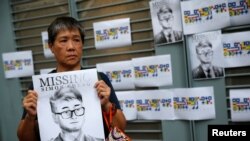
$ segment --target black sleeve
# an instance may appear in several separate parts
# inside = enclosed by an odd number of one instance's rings
[[[98,72],[98,73],[103,81],[111,88],[110,101],[110,102],[114,103],[117,109],[121,109],[118,99],[116,95],[113,87],[108,77],[102,72]]]

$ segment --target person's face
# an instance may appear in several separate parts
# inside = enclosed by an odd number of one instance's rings
[[[82,50],[83,42],[81,38],[80,33],[77,29],[72,29],[74,30],[63,30],[58,33],[54,42],[54,43],[49,45],[51,50],[53,53],[56,59],[58,64],[64,66],[75,66],[80,64],[82,54]]]
[[[59,124],[60,128],[66,131],[79,131],[81,128],[84,122],[84,118],[85,110],[81,108],[83,107],[82,102],[77,99],[71,99],[69,100],[60,100],[56,101],[55,112],[56,113],[63,113],[61,114],[56,114],[56,119],[55,119],[58,124]],[[76,115],[83,112],[80,110],[84,110],[84,113],[80,115]],[[66,115],[70,115],[71,116],[66,116]],[[62,115],[63,114],[65,115]]]
[[[207,64],[212,62],[213,56],[213,51],[211,47],[207,46],[203,47],[198,48],[197,53],[198,57],[201,62],[202,63]]]
[[[159,21],[163,28],[164,29],[168,29],[172,28],[173,24],[173,16],[171,12],[166,10],[167,11],[164,11],[160,13],[159,12],[158,18],[159,16]]]

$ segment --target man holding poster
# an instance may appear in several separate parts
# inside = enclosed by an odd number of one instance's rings
[[[49,47],[54,55],[57,62],[56,69],[50,72],[59,75],[63,72],[70,72],[78,70],[82,70],[81,64],[82,54],[82,50],[84,39],[84,29],[78,21],[71,17],[59,17],[52,22],[48,28],[48,43]],[[18,127],[17,134],[20,141],[39,141],[40,139],[39,127],[37,117],[38,92],[33,89],[33,85],[32,84],[23,100],[24,111],[23,115]],[[124,130],[126,126],[126,120],[124,115],[120,107],[119,102],[117,98],[113,88],[108,78],[104,73],[100,73],[101,80],[96,82],[94,86],[96,89],[96,93],[100,100],[102,112],[109,112],[109,110],[114,104],[116,111],[113,117],[113,124],[122,130]],[[105,139],[108,135],[109,131],[106,124],[103,122],[105,134]],[[103,116],[101,115],[95,115],[98,116]]]

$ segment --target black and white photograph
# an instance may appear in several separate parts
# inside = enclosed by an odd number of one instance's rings
[[[77,138],[77,141],[104,141],[104,129],[102,120],[102,116],[96,116],[102,114],[101,110],[100,101],[97,96],[96,92],[94,88],[94,84],[97,80],[97,72],[93,69],[88,70],[84,70],[51,74],[36,75],[32,77],[34,85],[34,89],[39,92],[38,98],[37,109],[40,136],[42,141],[64,141],[68,140],[73,141]]]
[[[218,31],[214,31],[197,34],[192,35],[188,36],[188,40],[192,70],[192,75],[193,79],[212,79],[217,78],[224,77],[224,65],[223,50],[221,38],[221,32],[220,30]]]
[[[155,1],[150,1],[150,9],[152,21],[153,30],[154,36],[154,40],[155,44],[167,44],[181,41],[183,40],[183,36],[180,7],[180,1],[178,0],[153,0]]]

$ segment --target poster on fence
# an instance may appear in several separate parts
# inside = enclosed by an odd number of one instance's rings
[[[154,40],[155,44],[162,44],[178,42],[183,40],[183,35],[181,18],[180,1],[181,0],[155,0],[149,2],[153,29],[154,36]]]
[[[100,63],[96,65],[97,70],[98,72],[102,72],[107,75],[107,76],[112,84],[113,88],[116,90],[124,90],[135,89],[134,80],[134,72],[131,60],[127,61],[120,61],[114,62]]]
[[[176,119],[195,120],[214,119],[215,119],[216,115],[215,114],[215,104],[213,87],[198,87],[194,88],[189,88],[188,90],[185,88],[174,89],[174,99],[173,97],[174,103],[174,111],[176,118]]]
[[[48,44],[48,32],[46,31],[45,31],[41,32],[42,39],[43,49],[43,50],[45,58],[50,58],[54,57],[54,55],[51,51]]]
[[[188,1],[183,1],[181,2],[182,20],[183,30],[185,35],[199,33],[205,32],[207,31],[218,30],[222,28],[230,26],[230,18],[228,10],[227,0],[199,0],[192,0]]]
[[[96,49],[101,49],[112,48],[129,46],[132,44],[131,33],[130,22],[130,18],[124,18],[122,19],[111,20],[109,21],[105,21],[93,23],[94,33],[95,45]]]
[[[192,69],[192,75],[193,79],[198,80],[212,79],[224,77],[224,61],[222,44],[221,37],[221,31],[219,30],[217,31],[213,31],[201,33],[197,34],[189,35],[187,39],[190,53],[190,57]]]
[[[129,91],[123,91],[117,92],[117,96],[125,116],[129,120],[134,120],[138,119],[147,120],[206,120],[215,118],[215,104],[213,87],[196,87],[194,88],[181,88],[165,89],[151,90]]]
[[[230,106],[231,114],[231,120],[234,122],[241,122],[250,121],[250,89],[232,89],[230,90],[229,91]]]
[[[31,76],[34,74],[34,67],[33,62],[32,51],[20,51],[16,52],[12,52],[4,53],[2,55],[3,62],[3,66],[5,75],[5,78],[15,78]]]
[[[141,57],[137,58],[133,58],[132,61],[134,69],[135,77],[135,86],[140,87],[153,87],[168,86],[173,84],[172,73],[171,56],[169,55],[156,55],[158,56]]]
[[[139,119],[137,117],[137,106],[135,96],[136,92],[134,91],[116,91],[116,95],[119,101],[121,108],[121,109],[123,112],[126,118],[126,120],[135,120]]]
[[[236,26],[241,25],[250,24],[250,0],[228,0],[228,4],[229,12],[230,16],[231,26]]]
[[[246,31],[244,32],[239,32],[223,34],[222,37],[223,48],[224,52],[225,68],[241,67],[248,66],[250,65],[250,31]]]

